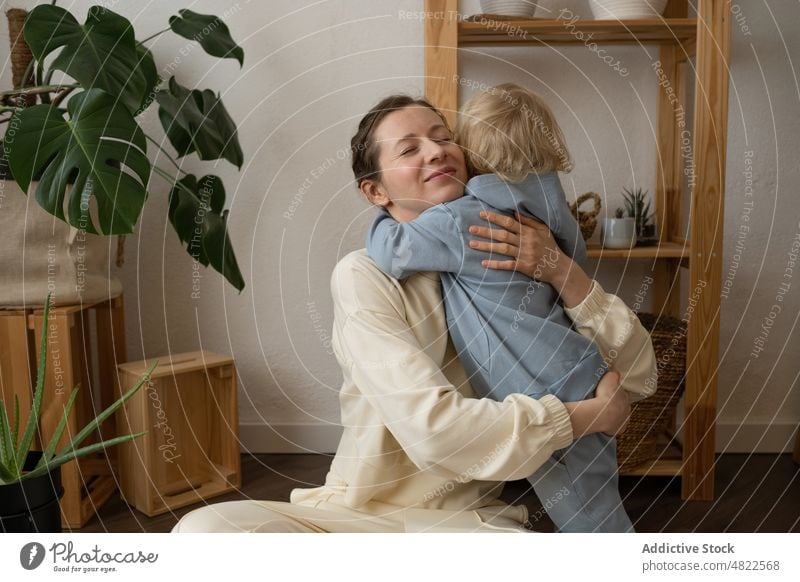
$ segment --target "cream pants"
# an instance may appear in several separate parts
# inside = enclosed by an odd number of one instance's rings
[[[453,511],[429,509],[402,509],[384,505],[379,514],[357,511],[329,501],[318,502],[315,507],[276,501],[244,500],[212,504],[186,514],[173,528],[172,533],[213,532],[237,533],[242,532],[328,533],[393,533],[416,532],[457,533],[479,532],[494,533],[523,533],[528,531],[520,525],[519,521],[505,515],[502,507],[486,507],[475,510]]]

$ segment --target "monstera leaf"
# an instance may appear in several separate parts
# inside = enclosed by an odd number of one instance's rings
[[[224,58],[236,58],[243,66],[244,50],[234,42],[226,25],[217,16],[199,14],[187,9],[182,9],[178,11],[181,16],[171,16],[169,22],[171,29],[177,34],[187,39],[196,40],[209,55]]]
[[[145,137],[129,111],[112,96],[98,89],[76,93],[67,103],[69,119],[65,121],[62,111],[49,105],[38,105],[16,112],[9,125],[15,129],[13,135],[5,140],[10,168],[21,189],[27,191],[33,177],[42,174],[36,192],[37,203],[50,213],[74,226],[95,234],[126,234],[132,232],[140,214],[147,195],[145,187],[150,176],[151,166],[146,154]],[[94,226],[89,210],[89,197],[96,199],[99,224]],[[64,206],[70,177],[75,179],[69,197],[65,219]]]
[[[24,27],[24,36],[35,58],[40,63],[55,50],[62,48],[50,65],[51,69],[63,71],[77,81],[85,89],[100,88],[112,95],[118,96],[131,113],[135,114],[145,107],[158,81],[156,67],[151,54],[145,49],[137,49],[133,28],[127,19],[101,6],[95,6],[89,9],[85,24],[81,25],[67,10],[50,4],[36,6],[27,17]]]
[[[210,265],[227,279],[240,292],[245,287],[227,231],[227,211],[223,211],[225,200],[224,186],[220,178],[213,175],[206,175],[198,180],[194,175],[186,174],[171,190],[169,204],[169,219],[178,235],[181,242],[187,245],[186,250],[193,258],[205,266]]]
[[[160,84],[162,79],[158,74],[153,56],[150,50],[142,44],[136,43],[137,60],[137,66],[144,75],[147,80],[147,91],[138,109],[133,112],[136,117],[151,105],[155,99],[156,95],[156,87]]]
[[[147,187],[152,170],[170,181],[169,219],[191,255],[204,265],[213,267],[240,291],[245,287],[227,232],[224,187],[217,176],[196,177],[188,175],[178,181],[150,163],[146,154],[146,138],[134,118],[158,100],[160,120],[179,156],[196,153],[201,160],[226,159],[241,169],[243,158],[235,124],[217,95],[210,90],[188,90],[172,78],[164,89],[150,50],[137,40],[130,21],[101,5],[90,8],[82,25],[70,12],[51,3],[36,6],[27,17],[23,34],[35,57],[37,71],[48,70],[42,87],[37,87],[45,104],[51,101],[49,93],[60,92],[50,105],[38,105],[14,111],[2,144],[14,179],[27,192],[35,179],[37,201],[46,211],[76,227],[94,234],[125,234],[133,232],[147,197]],[[226,25],[218,17],[182,10],[169,21],[172,32],[197,42],[212,56],[236,59],[242,67],[245,52],[234,42]],[[48,85],[53,72],[60,71],[77,82],[66,90]],[[64,108],[56,106],[76,89]]]
[[[201,160],[212,160],[223,158],[240,168],[243,162],[243,155],[238,139],[236,126],[218,97],[210,90],[189,90],[181,85],[171,76],[168,90],[158,91],[156,98],[159,104],[159,118],[170,141],[180,157],[196,151]]]

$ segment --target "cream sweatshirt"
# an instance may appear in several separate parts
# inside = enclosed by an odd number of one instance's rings
[[[520,394],[511,394],[501,402],[476,398],[448,336],[438,274],[421,272],[400,282],[382,273],[362,249],[345,256],[335,268],[330,282],[334,305],[333,349],[344,374],[340,397],[343,434],[324,486],[292,490],[291,503],[314,506],[322,501],[343,504],[346,509],[385,515],[415,509],[415,520],[438,522],[445,513],[479,509],[500,511],[523,524],[528,516],[524,506],[507,507],[498,497],[505,481],[524,478],[533,473],[553,452],[572,443],[572,431],[567,409],[552,395],[536,400]],[[606,293],[595,280],[592,290],[580,305],[566,311],[580,333],[596,342],[604,356],[621,374],[625,388],[643,396],[655,390],[656,364],[650,337],[631,310],[617,297]]]

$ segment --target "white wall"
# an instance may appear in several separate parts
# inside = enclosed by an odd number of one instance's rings
[[[226,163],[186,161],[186,171],[219,173],[228,188],[232,241],[248,286],[240,296],[213,271],[202,271],[200,298],[192,299],[192,264],[166,221],[166,184],[157,178],[136,235],[128,238],[122,277],[126,290],[129,357],[135,359],[202,348],[234,355],[240,378],[240,416],[244,445],[255,451],[310,449],[332,451],[336,444],[340,374],[328,344],[332,321],[328,279],[337,258],[362,245],[372,212],[358,195],[345,153],[359,118],[380,98],[392,92],[423,93],[423,24],[409,13],[422,10],[423,1],[319,2],[281,0],[266,2],[200,0],[193,2],[114,3],[108,6],[133,20],[139,39],[165,27],[173,5],[222,16],[247,53],[242,71],[234,60],[219,61],[175,35],[165,34],[150,43],[160,70],[174,73],[182,84],[219,90],[238,125],[246,161],[241,173]],[[793,387],[798,371],[797,326],[800,281],[794,280],[768,336],[766,348],[757,358],[748,355],[784,275],[790,244],[799,231],[797,210],[798,82],[794,67],[800,55],[797,2],[744,2],[734,17],[725,220],[725,280],[731,266],[745,198],[745,156],[752,152],[753,207],[748,224],[750,228],[728,298],[722,304],[718,450],[782,450],[800,420],[800,393]],[[658,55],[654,48],[613,46],[607,50],[631,72],[624,78],[582,46],[553,49],[478,49],[464,52],[461,76],[483,83],[518,82],[541,92],[550,102],[564,128],[577,168],[563,180],[570,197],[590,189],[602,193],[606,210],[618,206],[623,185],[654,189],[655,75],[649,64]],[[649,264],[604,261],[593,275],[631,304]],[[550,1],[544,7],[566,6],[587,18],[587,0]],[[163,135],[153,109],[144,121],[146,131],[159,139]],[[59,2],[83,17],[89,2]],[[477,0],[461,2],[464,14],[479,12]],[[28,8],[37,3],[18,1],[12,4]]]

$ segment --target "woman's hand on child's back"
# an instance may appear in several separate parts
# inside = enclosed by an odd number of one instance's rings
[[[489,240],[471,240],[470,245],[473,249],[511,257],[507,260],[483,260],[482,265],[488,268],[518,271],[540,281],[548,283],[559,273],[559,262],[565,258],[548,227],[537,220],[517,214],[518,221],[508,216],[489,211],[482,211],[479,216],[499,228],[494,228],[476,225],[470,227],[470,233]]]
[[[470,233],[488,240],[469,240],[470,247],[482,251],[508,256],[509,260],[483,260],[482,265],[488,268],[504,270],[515,270],[541,282],[548,283],[558,292],[566,308],[575,307],[583,301],[592,289],[592,279],[586,275],[582,268],[561,250],[548,227],[539,221],[516,212],[517,219],[490,211],[482,211],[479,216],[500,228],[494,228],[477,225],[470,226]]]

